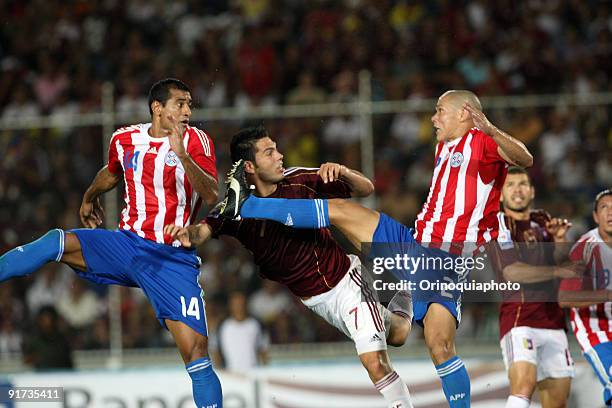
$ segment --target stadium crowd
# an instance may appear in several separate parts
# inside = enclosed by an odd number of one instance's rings
[[[0,2],[0,119],[50,114],[56,126],[48,129],[2,130],[0,137],[0,252],[45,233],[50,227],[77,228],[81,196],[102,163],[101,127],[74,127],[63,119],[68,114],[101,111],[101,86],[106,80],[115,83],[116,110],[146,121],[148,110],[145,93],[153,81],[171,75],[190,84],[197,107],[248,106],[354,101],[357,94],[357,74],[362,68],[372,71],[373,100],[414,100],[435,97],[444,89],[469,88],[480,96],[573,93],[588,103],[590,93],[611,91],[612,9],[610,2],[565,0],[516,2],[450,1],[419,2],[382,0],[308,1],[239,0],[177,1],[171,4],[140,0],[56,1]],[[590,204],[596,191],[612,185],[612,126],[609,106],[586,105],[489,111],[492,120],[526,143],[536,159],[530,172],[538,193],[537,206],[573,221],[572,237],[576,238],[590,226]],[[29,353],[36,345],[24,335],[40,323],[36,316],[54,306],[73,349],[108,348],[106,289],[79,280],[62,265],[48,265],[41,274],[0,284],[0,356],[9,351]],[[222,239],[201,248],[209,327],[213,328],[226,313],[227,294],[238,289],[248,293],[249,312],[268,325],[272,343],[342,340],[344,336],[315,316],[281,287],[260,279],[248,253],[236,242]],[[431,112],[378,115],[374,116],[376,171],[375,183],[379,209],[411,225],[427,191],[433,165]],[[357,117],[326,117],[313,119],[265,120],[285,156],[285,166],[313,166],[333,160],[360,169],[359,139],[362,132]],[[140,291],[121,288],[125,347],[152,347],[172,344],[167,332],[161,329]],[[200,124],[215,141],[220,173],[229,169],[229,139],[244,123],[238,120]],[[461,326],[465,335],[481,335],[486,329],[479,318]],[[494,321],[495,307],[488,308]],[[467,316],[483,312],[475,308]]]

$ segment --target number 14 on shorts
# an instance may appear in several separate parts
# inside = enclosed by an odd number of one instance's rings
[[[189,302],[189,306],[187,308],[186,298],[183,296],[180,297],[181,303],[181,312],[184,317],[192,316],[199,320],[200,320],[200,311],[198,299],[197,297],[191,297]]]

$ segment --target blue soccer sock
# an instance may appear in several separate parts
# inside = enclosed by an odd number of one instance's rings
[[[37,240],[25,245],[17,247],[1,256],[0,259],[0,283],[10,278],[28,275],[34,272],[47,263],[53,261],[59,262],[64,252],[64,231],[59,229],[55,229],[48,232],[43,236]]]
[[[218,377],[214,371],[212,365],[210,358],[204,357],[187,364],[186,368],[192,380],[193,397],[197,408],[222,408],[223,398],[221,385]]]
[[[325,199],[293,199],[271,198],[262,198],[254,196],[250,196],[244,203],[241,209],[240,214],[242,218],[256,218],[273,220],[288,226],[296,228],[309,228],[313,229],[329,227],[330,223],[328,209],[328,201]]]
[[[442,386],[444,393],[451,408],[470,408],[470,380],[466,369],[463,362],[458,356],[454,356],[449,360],[435,367],[442,382]]]

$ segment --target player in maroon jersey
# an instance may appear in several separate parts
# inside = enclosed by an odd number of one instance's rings
[[[501,194],[503,209],[498,215],[500,227],[497,245],[490,251],[492,262],[503,280],[522,283],[520,291],[506,294],[500,306],[500,344],[510,383],[510,394],[505,408],[528,408],[533,392],[537,387],[543,408],[565,407],[570,391],[571,379],[574,375],[574,367],[568,347],[564,312],[555,300],[558,289],[558,278],[574,276],[573,269],[554,266],[564,258],[563,246],[552,244],[565,242],[567,232],[571,225],[565,219],[553,218],[543,211],[534,211],[531,207],[536,193],[526,170],[516,167],[510,167]]]
[[[178,238],[184,246],[198,245],[209,238],[224,235],[233,236],[251,251],[263,277],[283,284],[308,307],[344,333],[354,341],[360,359],[376,387],[386,400],[389,407],[411,407],[408,389],[393,369],[386,351],[387,343],[398,346],[403,344],[410,330],[410,316],[401,313],[409,313],[410,302],[400,294],[390,304],[388,309],[383,307],[363,284],[366,301],[362,303],[361,265],[358,257],[346,254],[332,236],[328,229],[296,230],[279,223],[263,220],[233,220],[209,215],[201,224],[187,228],[170,225],[164,231],[173,238]],[[244,160],[248,181],[255,186],[255,194],[265,197],[302,198],[362,197],[370,195],[374,190],[372,182],[357,171],[335,163],[326,163],[317,169],[299,168],[284,169],[282,155],[264,127],[242,129],[231,141],[231,160]],[[394,313],[390,313],[401,298],[406,303]]]

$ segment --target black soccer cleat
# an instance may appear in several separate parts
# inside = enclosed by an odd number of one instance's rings
[[[227,175],[226,186],[226,192],[224,200],[220,202],[216,209],[219,215],[219,216],[230,219],[237,219],[240,214],[240,210],[246,199],[250,196],[252,187],[247,184],[246,177],[244,170],[244,161],[242,159],[234,163],[230,171]]]

